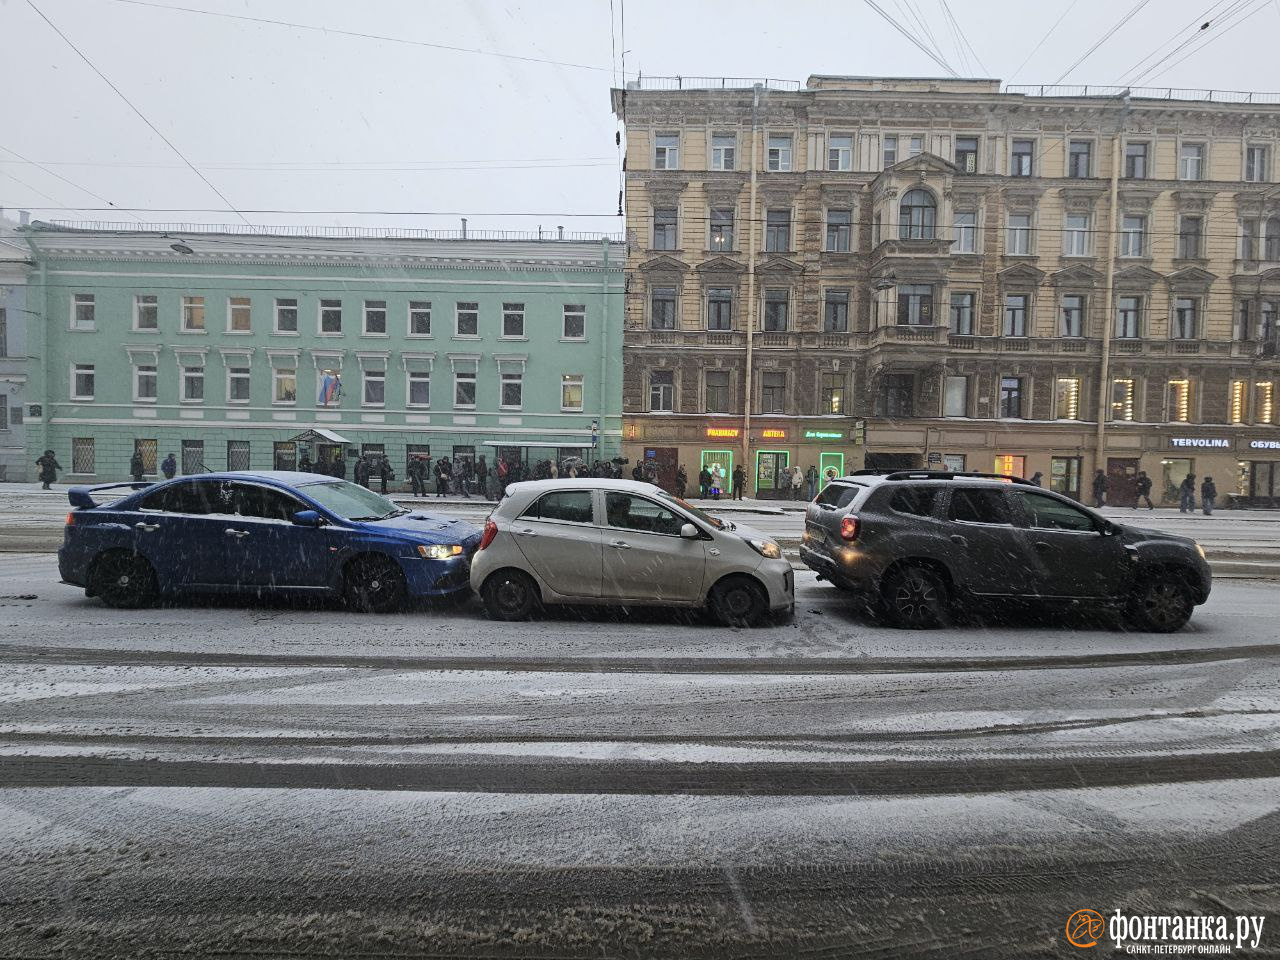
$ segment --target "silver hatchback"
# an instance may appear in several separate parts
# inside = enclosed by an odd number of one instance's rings
[[[794,611],[794,574],[776,542],[755,530],[708,514],[648,483],[583,478],[514,483],[487,522],[479,548],[472,561],[471,586],[482,598],[491,617],[502,620],[527,620],[542,603],[707,608],[724,625],[756,625],[772,611]]]

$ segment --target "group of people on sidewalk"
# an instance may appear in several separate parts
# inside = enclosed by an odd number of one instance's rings
[[[1178,486],[1179,507],[1181,513],[1195,512],[1196,478],[1195,473],[1189,473]],[[1135,491],[1136,497],[1133,506],[1135,510],[1144,502],[1149,510],[1155,508],[1150,496],[1153,485],[1152,481],[1145,471],[1139,471],[1135,480]],[[1110,488],[1110,481],[1104,471],[1097,469],[1092,482],[1092,491],[1095,508],[1100,508],[1107,505],[1107,495]],[[1206,476],[1199,486],[1202,507],[1204,515],[1212,515],[1215,506],[1218,493],[1212,477]],[[1041,475],[1037,474],[1035,480]]]

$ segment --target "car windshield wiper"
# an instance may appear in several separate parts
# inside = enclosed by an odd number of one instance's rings
[[[397,508],[384,515],[376,519],[382,520],[405,515],[411,512],[407,509],[401,508]]]

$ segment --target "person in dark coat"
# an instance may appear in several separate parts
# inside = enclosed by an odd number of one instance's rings
[[[1195,508],[1195,473],[1189,473],[1184,479],[1180,485],[1179,489],[1180,499],[1180,512],[1194,512]]]
[[[1030,479],[1031,483],[1037,486],[1042,486],[1042,472],[1036,471]]]
[[[331,475],[336,478],[345,480],[346,476],[346,459],[339,452],[334,458],[331,464]]]
[[[308,452],[304,452],[301,457],[298,464],[298,470],[301,472],[305,472],[309,473],[314,471],[314,465]]]
[[[710,470],[704,465],[700,471],[698,476],[699,492],[700,498],[707,499],[712,479]]]
[[[413,455],[407,466],[407,472],[410,482],[413,497],[422,497],[426,495],[425,480],[425,470],[421,457]]]
[[[370,479],[370,464],[366,455],[362,453],[357,460],[353,470],[355,483],[368,488]]]
[[[1150,497],[1150,493],[1152,488],[1152,481],[1145,471],[1140,471],[1136,480],[1136,500],[1133,508],[1136,510],[1142,500],[1146,501],[1148,509],[1153,509],[1153,504]]]
[[[732,498],[736,500],[742,500],[745,486],[746,474],[744,467],[740,464],[734,468],[732,476]]]
[[[166,457],[162,463],[161,470],[166,479],[172,479],[175,475],[177,471],[177,466],[176,459],[172,451]]]
[[[140,453],[136,449],[130,460],[130,472],[133,480],[139,483],[143,481],[144,471],[144,463]]]
[[[687,472],[682,464],[678,466],[675,479],[676,496],[683,499],[685,497],[688,481]]]
[[[1203,513],[1206,515],[1212,515],[1214,507],[1216,503],[1217,490],[1212,477],[1206,476],[1200,487]]]
[[[388,480],[395,480],[395,474],[391,466],[389,459],[385,455],[379,458],[377,470],[380,483],[380,492],[385,496],[388,491]]]
[[[805,473],[805,479],[807,486],[808,500],[812,501],[816,495],[819,476],[817,467],[811,464]]]
[[[450,484],[452,477],[452,470],[450,462],[446,458],[442,457],[438,461],[434,470],[434,474],[437,484],[437,497],[442,498],[448,495],[450,491]]]
[[[481,497],[487,500],[492,498],[491,492],[489,486],[489,469],[484,455],[479,457],[475,466],[475,476],[477,489]]]
[[[1092,483],[1092,489],[1095,507],[1100,508],[1105,505],[1106,496],[1109,486],[1109,481],[1105,473],[1099,468],[1095,473]]]
[[[51,484],[57,481],[57,471],[62,469],[52,449],[47,449],[35,462],[39,469],[38,479],[42,482],[42,489],[51,490]]]

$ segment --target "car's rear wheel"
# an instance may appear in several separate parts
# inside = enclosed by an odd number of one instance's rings
[[[485,581],[482,591],[482,598],[489,616],[495,620],[508,621],[523,621],[531,619],[539,603],[539,593],[536,585],[529,576],[517,570],[507,569],[493,574]]]
[[[1173,632],[1182,628],[1190,619],[1196,602],[1190,587],[1183,578],[1175,574],[1165,576],[1151,575],[1143,578],[1136,586],[1130,598],[1127,611],[1127,622],[1134,628],[1150,632]]]
[[[921,566],[904,566],[891,571],[885,579],[882,592],[885,611],[892,622],[899,627],[914,629],[932,629],[945,625],[948,618],[949,601],[947,587],[942,578],[932,570]]]
[[[753,579],[743,576],[736,576],[725,579],[714,586],[709,596],[709,607],[716,620],[723,626],[750,627],[760,623],[768,612],[768,599],[763,587]]]
[[[407,585],[403,571],[393,559],[386,556],[368,554],[354,558],[346,568],[344,583],[344,598],[348,606],[361,612],[374,613],[386,613],[395,611],[403,607],[407,598]]]
[[[133,609],[155,605],[159,591],[155,570],[145,558],[133,553],[122,551],[115,551],[103,555],[95,563],[91,577],[92,592],[101,598],[107,606],[120,609]]]

